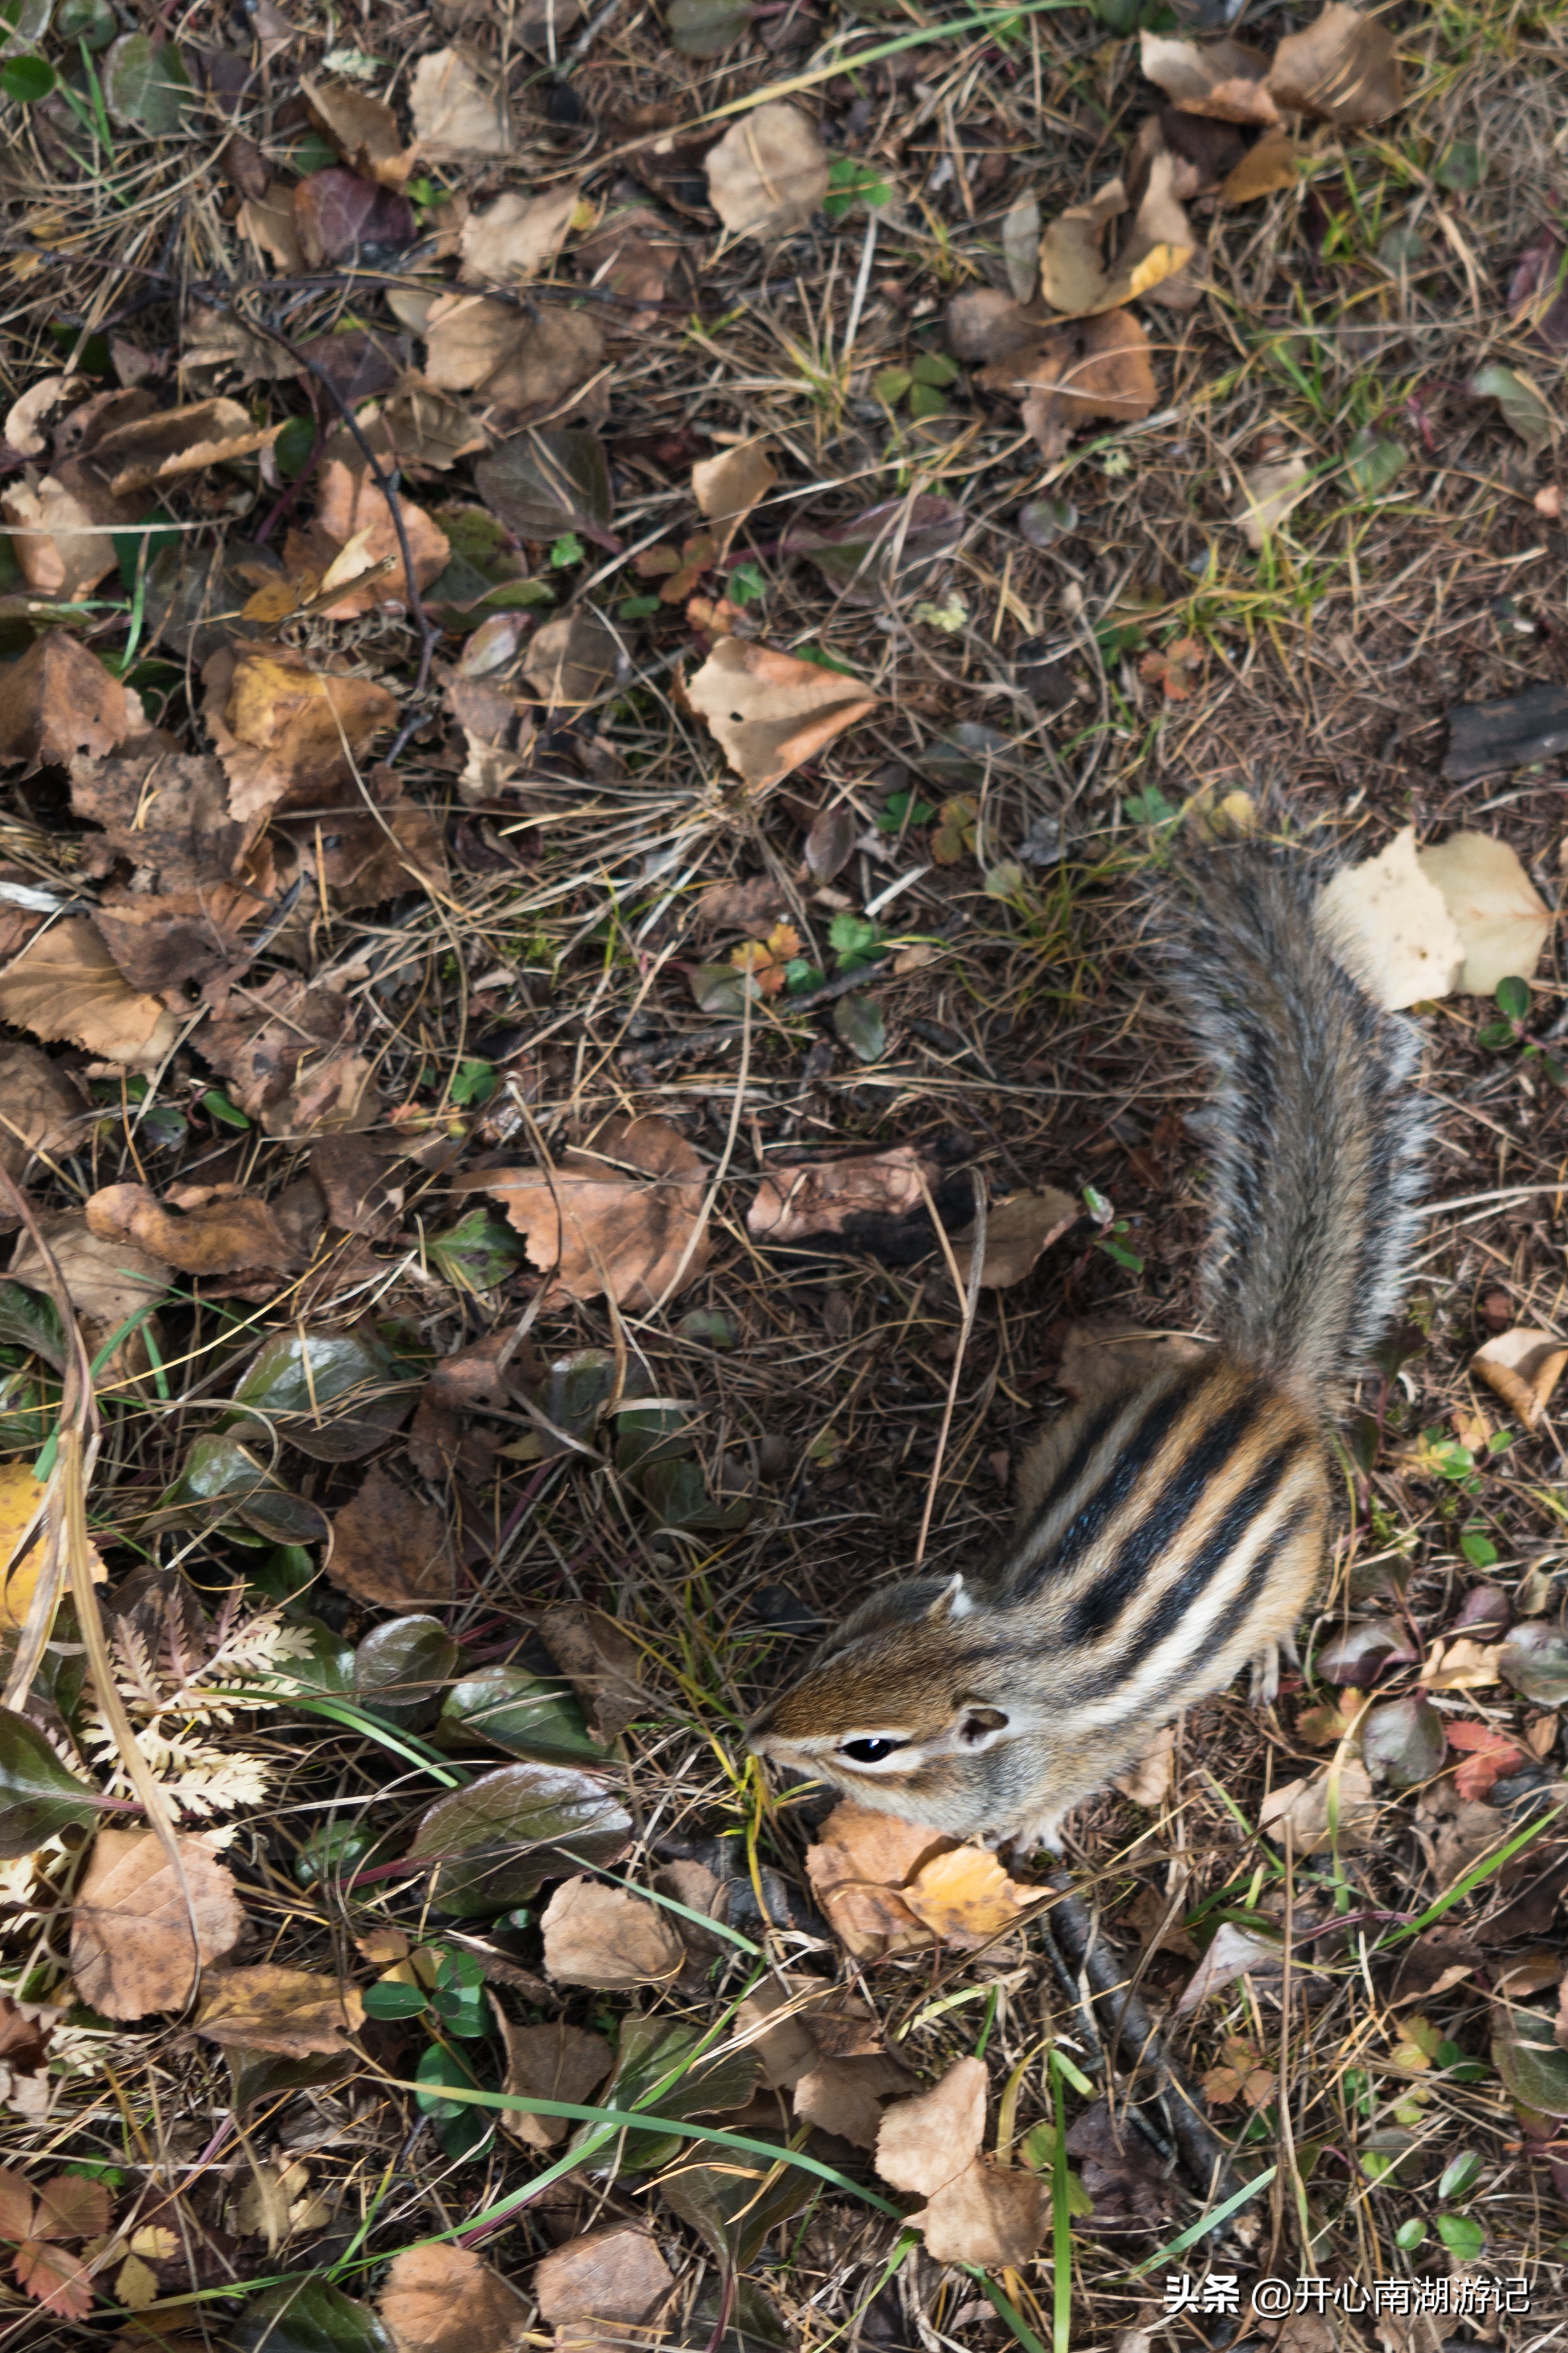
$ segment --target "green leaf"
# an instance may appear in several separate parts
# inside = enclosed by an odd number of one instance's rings
[[[887,1037],[884,1018],[878,1005],[868,997],[853,993],[839,999],[834,1008],[834,1026],[837,1033],[860,1062],[870,1065],[879,1060],[886,1051]]]
[[[410,1614],[376,1626],[362,1639],[354,1653],[353,1683],[356,1697],[377,1715],[396,1725],[418,1729],[435,1720],[437,1696],[457,1670],[462,1653],[441,1622],[426,1614]]]
[[[624,598],[616,607],[617,617],[624,621],[636,621],[654,617],[664,609],[662,600],[656,596],[640,595]]]
[[[6,0],[0,7],[0,56],[14,56],[37,47],[48,28],[51,14],[52,0]]]
[[[609,1351],[594,1347],[580,1349],[551,1364],[539,1406],[547,1419],[557,1429],[582,1440],[589,1436],[616,1388],[616,1359]],[[634,1369],[629,1368],[626,1395],[647,1394]],[[546,1452],[560,1451],[559,1443],[543,1433]]]
[[[530,539],[554,541],[571,527],[604,534],[613,508],[605,451],[595,435],[581,429],[531,431],[509,439],[475,467],[475,482],[484,501],[512,530]]]
[[[1466,1559],[1479,1570],[1494,1566],[1500,1557],[1497,1547],[1484,1532],[1468,1530],[1461,1534],[1459,1540],[1460,1548]]]
[[[430,1899],[437,1909],[454,1917],[484,1917],[510,1909],[532,1896],[547,1879],[613,1862],[625,1849],[633,1828],[631,1818],[603,1779],[579,1770],[538,1764],[518,1764],[502,1767],[439,1799],[422,1816],[407,1859],[435,1862]]]
[[[346,2295],[319,2276],[264,2290],[247,2304],[237,2318],[225,2324],[226,2337],[242,2353],[394,2353],[392,2338],[371,2306]]]
[[[252,1124],[248,1116],[241,1111],[220,1090],[206,1090],[200,1098],[201,1106],[216,1124],[237,1130],[248,1130]]]
[[[73,47],[79,43],[94,53],[106,47],[114,40],[119,28],[118,23],[106,0],[61,0],[56,21],[57,33],[62,41]]]
[[[298,1546],[324,1541],[329,1532],[325,1514],[315,1505],[291,1493],[233,1435],[214,1432],[193,1440],[174,1482],[166,1490],[155,1507],[154,1521],[197,1518],[215,1525],[230,1518],[277,1543]]]
[[[733,2052],[721,2058],[690,2058],[703,2034],[700,2026],[663,2017],[646,2017],[633,2011],[622,2020],[615,2071],[597,2098],[605,2106],[626,2110],[640,2105],[666,2074],[688,2063],[677,2081],[658,2094],[657,2114],[676,2121],[743,2107],[755,2085],[761,2063],[754,2050]],[[595,2154],[588,2162],[588,2170],[600,2175],[649,2170],[668,2163],[687,2143],[672,2135],[633,2130]],[[595,2127],[581,2125],[572,2137],[574,2148],[591,2138]]]
[[[478,1208],[468,1213],[456,1226],[426,1240],[427,1256],[442,1278],[454,1289],[467,1293],[486,1292],[504,1282],[527,1258],[526,1238],[486,1208]]]
[[[1447,1751],[1442,1716],[1426,1698],[1411,1696],[1383,1703],[1370,1711],[1362,1726],[1362,1754],[1368,1770],[1375,1779],[1387,1781],[1396,1789],[1412,1788],[1430,1780],[1442,1769]]]
[[[583,1711],[569,1685],[531,1673],[518,1665],[498,1664],[483,1667],[457,1682],[447,1694],[440,1713],[441,1736],[447,1746],[474,1738],[521,1758],[544,1763],[603,1765],[606,1752],[589,1736]]]
[[[418,1986],[395,1980],[382,1980],[364,1989],[362,1996],[365,2015],[384,2021],[397,2021],[418,2015],[428,2007],[427,1996]]]
[[[110,113],[121,123],[155,139],[181,134],[186,127],[186,111],[195,95],[180,53],[173,45],[142,32],[131,32],[117,40],[106,56],[102,75],[103,94]]]
[[[1421,2245],[1426,2237],[1427,2226],[1424,2220],[1413,2218],[1401,2225],[1394,2234],[1396,2245],[1405,2252],[1411,2252]]]
[[[854,157],[839,156],[829,166],[828,191],[821,205],[826,218],[835,223],[844,218],[858,202],[873,211],[880,210],[891,202],[894,189],[878,168]]]
[[[1540,2013],[1518,2009],[1499,2014],[1491,2046],[1492,2060],[1507,2089],[1522,2106],[1553,2117],[1568,2117],[1568,2051],[1555,2045],[1552,2019]]]
[[[310,417],[298,417],[288,419],[273,444],[273,454],[279,471],[286,481],[294,482],[301,477],[315,446],[316,429]]]
[[[494,1095],[499,1081],[494,1065],[487,1060],[475,1060],[461,1061],[452,1077],[449,1092],[451,1101],[460,1107],[482,1105]]]
[[[567,533],[555,539],[550,549],[550,562],[555,568],[563,569],[581,563],[584,559],[585,550],[583,541],[574,533]]]
[[[415,1384],[396,1378],[391,1358],[375,1336],[363,1331],[343,1333],[279,1332],[263,1345],[233,1394],[235,1409],[221,1427],[231,1427],[247,1415],[265,1414],[288,1441],[318,1461],[338,1461],[362,1459],[401,1428],[412,1409]]]
[[[880,370],[871,380],[871,390],[874,396],[889,407],[895,406],[910,389],[913,379],[911,371],[900,365],[893,365]]]
[[[837,957],[840,971],[850,971],[874,959],[882,944],[884,933],[875,921],[847,912],[839,912],[833,916],[829,930],[829,944]]]
[[[678,1336],[700,1343],[715,1349],[727,1350],[738,1345],[740,1336],[734,1319],[726,1311],[699,1308],[688,1312],[678,1320],[675,1329]]]
[[[749,994],[754,1000],[758,993],[754,985],[732,964],[725,962],[700,965],[692,968],[688,977],[694,1000],[702,1011],[721,1016],[739,1016]]]
[[[354,1654],[349,1644],[322,1620],[309,1615],[290,1618],[291,1627],[305,1633],[312,1645],[308,1656],[290,1658],[288,1671],[291,1680],[306,1693],[329,1696],[352,1694],[354,1682]]]
[[[768,593],[768,584],[756,562],[749,559],[736,565],[729,575],[726,593],[731,602],[741,607],[764,601]]]
[[[1444,2200],[1461,2199],[1467,2196],[1479,2179],[1483,2168],[1483,2160],[1480,2155],[1473,2151],[1464,2151],[1450,2159],[1442,2175],[1438,2186],[1438,2197]]]
[[[1042,551],[1047,551],[1077,527],[1078,511],[1072,501],[1060,496],[1047,496],[1028,501],[1019,511],[1016,521],[1020,534],[1029,544]]]
[[[1370,424],[1362,427],[1352,439],[1346,459],[1346,474],[1355,491],[1363,497],[1377,496],[1392,483],[1406,463],[1407,454],[1403,446],[1391,438],[1379,435]]]
[[[16,1282],[0,1280],[0,1343],[14,1345],[40,1356],[57,1370],[64,1371],[69,1348],[60,1317],[52,1299]]]
[[[1495,1000],[1500,1009],[1510,1022],[1522,1022],[1530,1015],[1531,993],[1528,982],[1521,976],[1510,975],[1499,982],[1495,993]]]
[[[925,419],[944,414],[947,407],[946,396],[940,389],[916,381],[910,389],[907,405],[910,415],[916,419]]]
[[[0,87],[9,98],[20,104],[33,104],[48,96],[58,85],[54,69],[40,57],[26,55],[7,61],[0,69]]]
[[[1498,1670],[1503,1681],[1526,1699],[1553,1708],[1568,1704],[1568,1633],[1560,1626],[1542,1620],[1531,1620],[1515,1626],[1504,1640],[1498,1660]]]
[[[1445,149],[1433,166],[1432,177],[1441,185],[1457,193],[1469,193],[1479,185],[1485,174],[1485,164],[1477,142],[1469,140],[1459,140]]]
[[[735,45],[749,29],[752,11],[747,0],[671,0],[667,20],[670,45],[679,54],[703,58],[718,56]]]
[[[377,1842],[376,1835],[355,1821],[325,1822],[318,1825],[305,1840],[290,1868],[296,1883],[303,1887],[351,1878],[374,1854]]]
[[[1540,453],[1552,438],[1553,415],[1533,385],[1507,366],[1494,363],[1481,368],[1471,377],[1468,388],[1473,397],[1496,400],[1506,422],[1532,455]]]
[[[1485,2243],[1485,2233],[1481,2224],[1466,2216],[1441,2214],[1436,2217],[1436,2229],[1439,2236],[1451,2253],[1460,2262],[1474,2262],[1481,2255]]]
[[[1477,1044],[1487,1050],[1500,1050],[1516,1043],[1516,1032],[1512,1022],[1489,1022],[1477,1032]]]
[[[940,388],[951,385],[960,374],[957,363],[946,354],[933,352],[921,354],[912,364],[911,374],[916,384]]]
[[[700,1465],[692,1459],[652,1461],[638,1478],[639,1492],[659,1524],[667,1528],[731,1531],[744,1527],[752,1514],[752,1504],[744,1496],[722,1504],[709,1498]]]
[[[68,1827],[96,1822],[101,1810],[96,1792],[68,1771],[38,1731],[25,1716],[0,1709],[0,1858],[9,1859],[32,1853],[49,1837]]]

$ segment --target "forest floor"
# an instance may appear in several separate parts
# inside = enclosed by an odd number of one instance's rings
[[[1564,1483],[1550,1391],[1565,1350],[1561,947],[1524,981],[1421,1003],[1437,1140],[1405,1321],[1342,1419],[1334,1567],[1272,1707],[1211,1699],[1067,1827],[1066,1873],[845,1818],[747,1757],[743,1724],[879,1579],[981,1567],[1012,1523],[1016,1467],[1109,1333],[1193,1331],[1204,1229],[1205,1074],[1148,955],[1173,851],[1224,814],[1332,860],[1474,831],[1506,844],[1550,910],[1563,889],[1568,544],[1560,491],[1568,16],[1523,2],[1202,21],[1128,0],[986,10],[800,0],[441,0],[431,9],[12,0],[1,76],[0,1228],[16,1240],[0,1292],[0,2346],[412,2353],[626,2347],[1420,2353],[1562,2344],[1568,2310]],[[1507,723],[1449,716],[1534,690]]]

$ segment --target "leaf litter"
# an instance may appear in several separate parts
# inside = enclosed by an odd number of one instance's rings
[[[66,2321],[208,2301],[232,2341],[496,2347],[665,2327],[692,2343],[1056,2331],[1212,2200],[1213,2168],[1167,2153],[1205,2097],[1248,2182],[1288,2051],[1313,2268],[1364,2204],[1410,2267],[1528,2242],[1560,2180],[1557,1977],[1533,1960],[1561,1894],[1559,1710],[1568,1691],[1550,1481],[1562,1315],[1550,1282],[1558,1018],[1552,641],[1560,239],[1519,228],[1551,172],[1523,99],[1503,153],[1468,57],[1340,4],[1278,38],[1134,30],[1075,9],[964,39],[705,5],[609,27],[570,5],[446,12],[409,37],[373,11],[344,47],[263,5],[252,27],[207,20],[93,48],[34,10],[6,43],[18,171],[0,596],[0,1161],[23,1191],[0,1300],[4,1895],[0,2086],[21,2145],[0,2218],[17,2291]],[[1444,1197],[1411,1298],[1422,1345],[1369,1380],[1352,1422],[1354,1536],[1273,1719],[1215,1703],[1069,1824],[1068,1871],[1100,1909],[1082,1948],[1055,1867],[736,1778],[739,1725],[765,1688],[899,1557],[943,1576],[999,1543],[1028,1436],[1086,1377],[1088,1314],[1186,1327],[1197,1097],[1136,962],[1152,871],[1236,810],[1334,852],[1329,909],[1388,1004],[1417,1008],[1446,1107]],[[123,1723],[104,1707],[66,1553],[68,1309],[99,1387],[86,1554]],[[1450,2199],[1435,2241],[1402,2136],[1432,2130],[1516,2167]],[[1342,2074],[1419,1950],[1391,2129]],[[179,2174],[173,2128],[218,2109],[260,2144],[242,2173]],[[358,2134],[409,2194],[364,2223],[370,2271],[323,2273],[361,2221]],[[89,2105],[105,2049],[157,2149],[105,2143]],[[1083,2008],[1100,1950],[1151,2015]],[[1460,1959],[1408,1936],[1436,1894],[1454,1904]],[[501,2199],[521,2234],[432,2242]],[[1365,1949],[1346,1947],[1327,1888],[1352,1881]],[[1246,2206],[1215,2257],[1251,2284]],[[635,2128],[548,2110],[648,2107]]]

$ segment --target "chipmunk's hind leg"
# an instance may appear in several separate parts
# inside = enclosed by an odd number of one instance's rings
[[[1293,1667],[1300,1667],[1300,1662],[1293,1633],[1288,1630],[1266,1644],[1252,1662],[1249,1703],[1255,1707],[1271,1707],[1278,1696],[1281,1657]]]

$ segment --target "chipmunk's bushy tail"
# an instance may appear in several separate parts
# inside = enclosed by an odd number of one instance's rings
[[[1214,849],[1186,866],[1189,903],[1181,913],[1166,965],[1172,990],[1217,1073],[1212,1118],[1213,1218],[1203,1289],[1220,1339],[1231,1351],[1314,1393],[1360,1372],[1396,1307],[1415,1226],[1429,1115],[1415,1089],[1422,1039],[1413,1025],[1378,1008],[1346,968],[1312,913],[1321,877],[1300,856],[1238,844]]]

